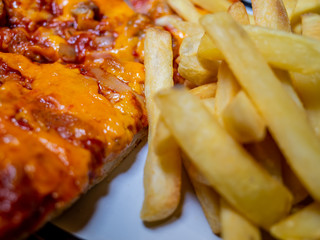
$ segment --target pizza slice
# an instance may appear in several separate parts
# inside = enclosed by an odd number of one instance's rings
[[[107,5],[103,0],[35,1],[19,1],[5,0],[0,2],[0,16],[1,20],[0,37],[0,196],[0,239],[14,239],[26,236],[74,202],[79,196],[104,177],[126,156],[142,137],[147,126],[147,120],[143,93],[144,85],[143,44],[144,30],[152,24],[152,20],[145,15],[137,14],[122,0],[109,0]]]

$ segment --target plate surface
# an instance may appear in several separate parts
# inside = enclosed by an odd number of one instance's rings
[[[146,240],[150,239],[155,240],[174,240],[178,239],[191,240],[207,240],[209,239],[216,240],[220,239],[212,233],[203,213],[201,207],[184,172],[183,179],[182,204],[173,216],[165,221],[154,224],[146,224],[141,221],[139,215],[143,200],[143,171],[147,150],[147,144],[144,142],[133,152],[129,156],[113,173],[110,177],[103,181],[87,193],[66,212],[59,218],[53,221],[54,224],[80,238],[90,240],[124,240],[133,239]]]

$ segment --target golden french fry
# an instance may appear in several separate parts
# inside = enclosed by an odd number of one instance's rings
[[[207,220],[212,230],[215,234],[219,234],[221,232],[220,215],[220,204],[219,202],[220,198],[217,192],[209,186],[208,182],[205,178],[195,167],[188,158],[186,154],[182,152],[182,157],[184,166],[188,174],[190,180],[194,188],[195,192],[203,210]]]
[[[168,32],[153,28],[149,28],[146,33],[145,46],[145,66],[146,76],[145,85],[146,103],[148,112],[149,126],[149,136],[148,140],[149,146],[144,172],[144,184],[145,194],[143,206],[141,212],[141,218],[145,221],[154,221],[164,219],[174,212],[180,200],[181,172],[181,163],[179,151],[177,144],[169,145],[165,152],[160,155],[155,154],[154,143],[157,129],[156,127],[160,117],[160,112],[154,101],[154,96],[156,92],[162,89],[171,87],[173,84],[173,71],[172,64],[173,58],[171,36]]]
[[[294,10],[295,10],[297,2],[297,0],[283,0],[283,2],[285,6],[287,13],[288,16],[291,21],[291,19],[292,15]]]
[[[310,108],[306,108],[307,113],[308,117],[309,120],[317,136],[320,137],[320,106],[316,107],[313,108],[311,106]]]
[[[306,37],[282,31],[265,28],[257,26],[246,25],[244,28],[253,41],[252,44],[255,44],[258,49],[262,54],[268,63],[277,68],[292,71],[304,73],[320,72],[320,64],[317,63],[320,61],[320,41]],[[213,60],[224,59],[224,57],[213,42],[206,39],[202,39],[199,46],[198,57]]]
[[[209,83],[197,87],[190,90],[190,94],[191,93],[196,96],[197,96],[201,99],[211,98],[215,97],[217,87],[217,83]]]
[[[293,25],[292,26],[292,31],[293,33],[301,35],[302,33],[302,25],[301,21]]]
[[[163,120],[160,115],[160,119],[158,120],[154,136],[153,144],[154,146],[154,150],[157,155],[161,155],[166,153],[166,152],[170,146],[175,146],[176,144],[175,140],[172,135],[171,133],[166,126]]]
[[[209,60],[205,59],[200,62],[197,56],[197,51],[202,35],[196,35],[187,37],[183,40],[179,50],[180,56],[180,60],[178,70],[180,75],[197,86],[216,81],[216,77],[218,69],[219,62],[215,60]]]
[[[271,231],[272,235],[281,239],[320,239],[320,203],[313,203],[308,206],[297,212],[289,216],[278,223],[271,227]]]
[[[205,185],[210,186],[210,184],[206,178],[203,175],[195,166],[190,160],[187,155],[183,152],[181,152],[181,155],[183,160],[183,164],[189,176],[192,180],[202,184]]]
[[[208,61],[209,65],[207,69],[203,64],[199,62],[197,56],[191,56],[181,55],[178,70],[179,74],[187,80],[191,82],[197,86],[204,84],[205,84],[216,81],[216,74],[215,72],[211,72],[210,67],[210,61]],[[214,64],[213,67],[215,69],[217,68]]]
[[[303,74],[292,72],[290,73],[293,85],[301,99],[303,103],[307,113],[310,122],[317,136],[320,137],[320,94],[319,96],[320,88],[320,72],[313,74]]]
[[[245,147],[254,158],[256,160],[269,172],[271,176],[272,176],[280,182],[282,182],[282,165],[285,160],[281,152],[276,144],[270,135],[271,134],[267,134],[265,138],[260,142],[251,143]]]
[[[238,83],[233,74],[229,68],[226,62],[223,61],[220,66],[218,72],[218,78],[216,94],[215,101],[215,114],[217,115],[218,119],[220,119],[223,111],[230,102],[239,91],[240,87]]]
[[[254,16],[250,14],[248,15],[249,17],[250,25],[255,25],[255,23]]]
[[[246,9],[243,3],[239,1],[234,3],[229,7],[228,12],[235,20],[241,24],[247,25],[245,24],[250,24],[250,20]]]
[[[191,36],[205,33],[201,25],[197,23],[192,22],[184,21],[177,16],[175,15],[167,15],[165,16],[155,19],[156,25],[163,26],[169,26],[174,28],[178,30],[187,36]]]
[[[266,133],[266,126],[265,122],[258,112],[253,104],[244,91],[240,91],[231,101],[222,112],[222,117],[224,125],[226,129],[238,142],[243,143],[257,142],[262,140]]]
[[[313,74],[302,74],[293,72],[289,72],[292,80],[293,85],[304,104],[312,107],[313,106],[317,107],[316,106],[320,105],[320,97],[319,93],[320,89],[320,72]]]
[[[197,50],[199,46],[201,38],[202,38],[203,33],[200,34],[191,36],[184,38],[180,46],[179,51],[180,57],[181,55],[186,56],[194,56],[197,54]]]
[[[203,8],[210,12],[215,13],[213,12],[227,11],[227,10],[231,3],[227,0],[191,0],[193,3]]]
[[[291,31],[289,18],[286,14],[286,10],[281,0],[266,0],[268,1],[255,0],[253,3],[253,12],[254,12],[257,24],[263,26],[271,28],[285,31],[289,32]],[[303,109],[302,103],[299,98],[292,85],[289,73],[286,71],[278,69],[274,69],[274,72],[279,80],[280,80],[284,88],[299,107]]]
[[[214,116],[215,114],[215,98],[205,98],[207,99],[202,99],[202,102],[209,112]]]
[[[286,188],[271,176],[253,160],[251,156],[227,133],[205,108],[200,99],[192,95],[185,89],[178,88],[168,90],[159,92],[156,97],[156,100],[165,122],[180,146],[195,166],[203,175],[207,179],[211,186],[232,204],[236,209],[257,224],[266,228],[286,215],[291,206],[292,196]]]
[[[302,15],[306,13],[320,13],[320,4],[319,0],[297,0],[297,2],[291,17],[291,21],[292,25],[294,25],[300,21],[301,14]]]
[[[303,105],[292,83],[290,75],[287,71],[282,70],[278,69],[273,69],[274,72],[276,76],[281,82],[283,87],[290,96],[293,101],[295,102],[298,107],[304,110]]]
[[[257,25],[274,29],[276,29],[284,31],[291,32],[291,28],[289,19],[287,13],[286,9],[282,1],[283,0],[252,0],[252,6],[254,18]]]
[[[258,227],[253,224],[232,208],[225,200],[221,199],[221,212],[220,210],[221,220],[222,238],[225,240],[259,240],[261,239],[261,235]]]
[[[207,34],[204,34],[201,40],[200,39],[200,44],[198,48],[198,58],[201,59],[217,60],[221,60],[225,58],[224,57],[221,52],[212,41]]]
[[[320,141],[315,134],[308,121],[305,112],[294,103],[289,94],[285,91],[280,82],[276,77],[259,51],[255,48],[253,43],[248,34],[243,30],[241,26],[234,21],[231,16],[226,13],[216,13],[218,14],[205,16],[201,21],[205,29],[223,53],[229,65],[239,82],[264,118],[272,135],[282,151],[290,165],[294,171],[315,199],[320,200]],[[233,39],[237,39],[236,44]],[[237,53],[236,57],[233,53]]]
[[[219,195],[210,187],[204,184],[198,182],[191,178],[191,181],[196,193],[198,199],[200,203],[204,213],[213,233],[218,234],[221,232],[220,213]]]
[[[167,0],[168,3],[173,10],[180,16],[184,19],[190,22],[198,23],[201,16],[201,15],[197,10],[190,0]]]
[[[308,13],[310,14],[306,14],[302,15],[302,34],[309,37],[316,38],[314,39],[320,40],[320,14],[316,14]]]
[[[292,194],[293,196],[293,204],[295,204],[299,203],[308,197],[309,194],[298,178],[287,163],[284,160],[283,163],[283,167],[282,165],[283,172],[282,177],[283,175],[283,181]]]

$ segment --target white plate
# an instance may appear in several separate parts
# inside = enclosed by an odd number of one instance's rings
[[[170,218],[160,223],[154,224],[144,224],[139,217],[139,214],[143,199],[143,171],[147,150],[147,144],[144,142],[116,169],[110,177],[99,184],[86,194],[59,218],[54,221],[55,224],[69,232],[83,239],[90,240],[127,240],[131,239],[144,240],[175,240],[179,239],[190,240],[217,240],[220,239],[212,233],[203,213],[201,207],[185,174],[183,174],[183,188],[181,205],[175,214]]]

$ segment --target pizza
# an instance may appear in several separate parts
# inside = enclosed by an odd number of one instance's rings
[[[135,11],[123,0],[2,0],[0,4],[0,165],[0,239],[14,239],[26,236],[37,229],[50,219],[69,206],[92,186],[110,173],[131,150],[143,136],[148,123],[143,92],[144,87],[143,44],[145,29],[154,25],[154,20],[158,15],[167,14],[169,10],[162,1],[132,1]]]

